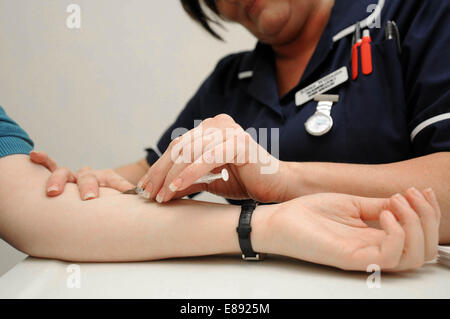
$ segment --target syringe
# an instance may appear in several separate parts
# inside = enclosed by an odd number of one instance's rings
[[[222,169],[221,173],[217,174],[209,173],[197,180],[194,184],[199,184],[204,183],[208,184],[216,180],[222,179],[225,182],[229,180],[229,174],[226,168]]]
[[[228,170],[224,168],[225,169],[222,169],[221,173],[217,174],[209,173],[197,180],[194,184],[199,184],[204,183],[209,184],[216,180],[222,179],[225,182],[229,180],[229,175]],[[122,193],[122,194],[137,195],[139,191],[142,191],[142,189],[134,188],[129,190]]]

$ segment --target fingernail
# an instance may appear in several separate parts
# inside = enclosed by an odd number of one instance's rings
[[[95,198],[97,196],[93,193],[89,193],[84,196],[84,200],[87,200]]]
[[[143,191],[138,194],[138,195],[143,198],[148,200],[149,198],[150,200],[150,193],[146,191]]]
[[[156,201],[159,203],[162,203],[164,198],[164,191],[160,191],[156,197]]]
[[[424,191],[428,193],[432,200],[436,202],[437,204],[438,202],[438,201],[435,193],[433,189],[431,188],[432,187],[428,188]]]
[[[411,188],[410,189],[410,190],[415,196],[420,198],[422,199],[424,198],[422,194],[414,187],[413,187]]]
[[[395,197],[397,199],[402,203],[408,206],[409,206],[409,204],[405,198],[400,194],[396,194]]]
[[[53,186],[48,187],[47,192],[48,193],[52,192],[56,192],[59,191],[59,187],[57,185],[53,185]]]
[[[149,199],[153,191],[153,186],[152,182],[149,181],[146,187],[145,188],[148,194],[149,197]]]
[[[169,186],[169,188],[172,192],[176,192],[181,186],[182,184],[182,180],[181,178],[177,178],[176,180],[172,182]]]

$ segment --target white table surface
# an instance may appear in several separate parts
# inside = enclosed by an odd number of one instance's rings
[[[366,281],[369,274],[361,272],[349,272],[277,256],[271,256],[263,262],[245,262],[234,256],[214,256],[206,257],[134,263],[98,264],[88,263],[80,263],[81,288],[68,288],[67,281],[70,274],[66,268],[71,264],[59,261],[38,259],[29,257],[0,278],[0,298],[181,298],[247,298],[251,299],[256,298],[378,298],[450,298],[450,269],[438,264],[429,264],[418,270],[411,272],[381,275],[381,288],[368,288]]]

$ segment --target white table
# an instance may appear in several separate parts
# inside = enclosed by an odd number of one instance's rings
[[[422,298],[450,298],[450,269],[438,264],[429,264],[418,270],[411,272],[381,275],[381,288],[368,288],[366,281],[369,273],[348,272],[277,256],[271,256],[263,262],[245,262],[236,257],[228,256],[215,256],[211,257],[180,259],[135,263],[95,264],[87,263],[79,264],[81,288],[67,288],[68,277],[75,274],[68,272],[69,263],[51,260],[38,259],[29,257],[0,278],[0,298],[190,298],[271,298]]]

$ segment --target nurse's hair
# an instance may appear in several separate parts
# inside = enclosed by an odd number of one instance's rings
[[[198,23],[210,34],[217,39],[222,40],[224,39],[212,28],[210,24],[212,23],[219,26],[222,26],[219,21],[214,18],[220,17],[220,15],[216,5],[216,0],[181,0],[182,5],[184,9],[189,15],[192,19]],[[216,17],[211,17],[205,12],[204,4],[214,15],[215,13]]]

